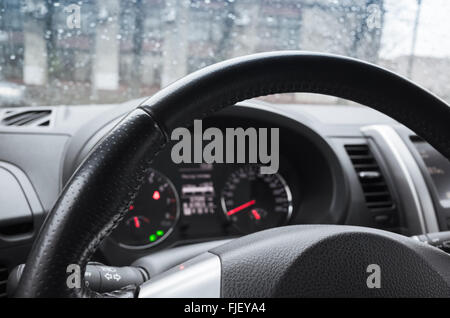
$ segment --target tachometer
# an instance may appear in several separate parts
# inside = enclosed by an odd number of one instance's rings
[[[149,247],[158,244],[168,237],[172,231],[179,217],[180,210],[178,196],[174,186],[168,178],[155,170],[151,170],[147,179],[136,199],[134,204],[129,207],[129,211],[122,222],[112,234],[112,236],[118,243],[127,247]]]
[[[278,174],[260,174],[258,166],[247,166],[237,170],[230,175],[226,182],[222,192],[221,203],[226,217],[237,229],[244,233],[249,233],[286,224],[290,217],[293,209],[291,192],[285,180]]]

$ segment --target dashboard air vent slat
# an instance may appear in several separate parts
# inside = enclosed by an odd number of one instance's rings
[[[377,224],[382,228],[388,228],[390,229],[399,227],[398,220],[398,214],[395,203],[392,197],[391,192],[384,178],[381,170],[375,157],[367,144],[359,144],[355,145],[346,145],[345,148],[354,167],[360,182],[364,195],[366,205],[370,212],[372,212],[375,222],[382,220],[383,224]]]
[[[4,267],[0,265],[0,298],[6,298],[7,294],[6,288],[7,289],[8,272],[7,268]]]
[[[5,112],[3,117],[1,121],[1,126],[14,127],[41,127],[50,126],[51,121],[50,121],[52,110],[48,109],[40,110],[10,110]]]

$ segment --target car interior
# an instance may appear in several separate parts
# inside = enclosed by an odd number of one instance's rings
[[[409,51],[411,46],[401,46],[401,23],[411,27],[413,50],[435,50],[432,42],[420,43],[431,28],[426,18],[448,6],[441,1],[326,1],[274,1],[155,1],[29,1],[25,3],[2,0],[0,29],[0,181],[0,298],[224,298],[371,297],[450,297],[450,116],[448,84],[450,44],[436,36],[444,54],[439,57]],[[262,173],[264,150],[279,162],[274,173]],[[184,161],[174,159],[181,142],[174,132],[188,133],[187,148],[179,153]],[[392,51],[404,49],[408,52],[394,59]],[[312,24],[321,19],[321,27]]]

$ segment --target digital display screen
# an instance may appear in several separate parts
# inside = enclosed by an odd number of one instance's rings
[[[211,214],[215,213],[215,205],[214,201],[215,195],[214,187],[211,174],[213,167],[212,165],[203,164],[196,167],[180,169],[181,175],[181,179],[183,183],[181,189],[181,195],[183,215],[188,216]]]
[[[417,141],[413,144],[415,144],[423,160],[432,179],[440,200],[442,205],[446,207],[450,207],[450,161],[448,160],[431,146],[427,142]]]

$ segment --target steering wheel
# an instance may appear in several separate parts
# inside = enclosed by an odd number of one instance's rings
[[[152,297],[159,284],[172,282],[165,290],[173,289],[173,295],[178,296],[189,290],[190,297],[207,292],[209,296],[231,297],[374,296],[450,296],[450,256],[437,249],[403,236],[370,228],[330,225],[304,225],[276,228],[242,237],[216,248],[188,262],[184,271],[172,269],[155,282],[148,282],[136,288],[127,288],[111,294],[100,294],[92,291],[83,284],[78,288],[69,288],[66,282],[68,264],[79,264],[83,276],[87,262],[104,238],[108,236],[121,220],[142,184],[154,157],[168,143],[170,133],[174,128],[191,126],[194,119],[201,119],[218,110],[246,99],[275,93],[298,92],[320,93],[343,98],[369,106],[397,120],[413,130],[449,159],[450,157],[450,108],[445,102],[411,82],[382,68],[350,58],[323,54],[284,51],[259,54],[236,58],[207,67],[176,82],[150,98],[130,113],[97,144],[66,185],[40,231],[30,253],[16,295],[20,297]],[[381,275],[381,288],[369,288],[367,270],[371,264],[377,266]]]

